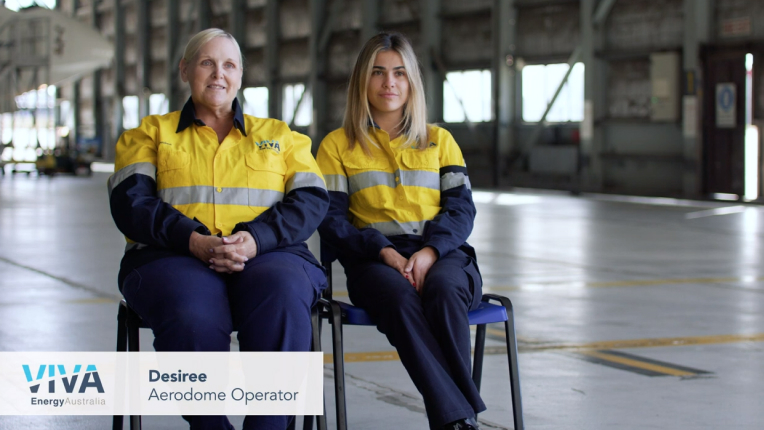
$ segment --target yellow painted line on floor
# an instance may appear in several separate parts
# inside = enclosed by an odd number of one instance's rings
[[[665,366],[663,366],[634,359],[617,356],[594,350],[596,351],[581,351],[580,354],[606,361],[636,368],[673,376],[689,376],[696,375],[697,373],[685,371]]]
[[[384,351],[380,352],[368,352],[344,353],[345,363],[354,362],[365,362],[388,361],[397,361],[400,359],[398,353],[395,351]],[[324,354],[324,363],[329,364],[333,363],[333,354],[326,353],[328,354]]]
[[[585,343],[540,343],[536,344],[523,342],[519,348],[525,351],[535,351],[568,349],[621,349],[630,348],[663,347],[717,344],[721,344],[747,342],[760,342],[764,341],[764,333],[749,334],[714,335],[706,336],[661,338],[653,338],[622,340],[604,341]],[[504,336],[503,332],[494,329],[496,335]]]
[[[764,342],[764,332],[754,334],[722,335],[664,338],[640,339],[605,341],[585,343],[543,343],[519,338],[518,348],[520,352],[538,352],[550,350],[598,350],[655,347],[687,346],[694,345],[721,344],[747,342]],[[363,352],[345,353],[345,362],[397,361],[399,357],[396,351],[375,351],[373,352]],[[506,347],[486,346],[485,355],[506,354]],[[503,340],[505,332],[488,327],[486,332]],[[324,356],[324,363],[333,363],[333,354],[327,352]]]
[[[488,285],[484,286],[484,291],[518,291],[542,289],[546,287],[561,288],[599,288],[618,287],[649,286],[673,284],[705,284],[728,283],[741,282],[748,283],[764,281],[764,276],[758,277],[745,277],[691,278],[657,279],[630,280],[618,281],[596,282],[575,282],[575,281],[544,283],[537,283],[515,286],[494,286]]]

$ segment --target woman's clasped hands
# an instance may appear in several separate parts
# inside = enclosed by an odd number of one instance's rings
[[[243,271],[246,262],[257,255],[257,246],[255,240],[249,232],[245,231],[240,231],[229,236],[222,237],[205,235],[200,234],[196,232],[192,233],[189,243],[189,248],[193,255],[205,262],[209,264],[209,268],[220,273],[230,273]]]

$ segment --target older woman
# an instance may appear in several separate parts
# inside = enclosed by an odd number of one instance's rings
[[[482,283],[474,251],[465,241],[472,231],[475,212],[465,162],[457,143],[448,131],[426,123],[426,109],[423,84],[416,57],[408,40],[400,34],[391,32],[378,34],[367,42],[359,55],[350,79],[343,127],[329,134],[320,145],[317,161],[326,179],[331,199],[330,210],[319,228],[322,240],[335,249],[347,275],[347,286],[351,302],[366,310],[397,351],[404,366],[423,397],[431,429],[457,430],[479,428],[474,416],[486,408],[470,375],[470,338],[468,311],[480,305]]]
[[[244,115],[236,97],[242,82],[242,57],[235,38],[218,28],[199,32],[189,41],[180,64],[180,76],[191,88],[191,97],[180,112],[145,117],[139,127],[125,132],[116,145],[116,172],[109,180],[111,212],[117,226],[128,241],[119,276],[119,288],[129,304],[154,330],[156,351],[228,351],[233,327],[237,327],[241,351],[309,351],[311,332],[310,310],[326,284],[325,274],[304,243],[317,227],[328,208],[328,196],[322,177],[310,152],[310,139],[289,129],[284,122]],[[244,429],[286,429],[289,418],[281,416],[249,417],[244,420]],[[192,429],[233,429],[225,416],[185,416]]]

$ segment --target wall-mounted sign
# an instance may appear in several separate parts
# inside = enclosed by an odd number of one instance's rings
[[[721,37],[730,37],[751,35],[752,30],[750,17],[743,17],[739,18],[735,18],[722,20],[720,24],[719,31]]]
[[[718,83],[716,86],[716,124],[717,128],[732,128],[736,127],[736,88],[734,83]]]

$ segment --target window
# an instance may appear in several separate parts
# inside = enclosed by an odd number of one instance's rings
[[[472,122],[490,121],[492,119],[491,104],[492,91],[491,74],[490,70],[468,70],[447,73],[443,88],[444,100],[444,108],[443,117],[445,122],[465,122],[465,115]]]
[[[157,93],[149,95],[149,115],[163,115],[169,113],[169,101],[163,93]]]
[[[122,101],[123,107],[123,117],[122,124],[124,129],[126,130],[138,127],[139,123],[139,100],[137,96],[125,96]]]
[[[267,118],[268,114],[269,93],[267,87],[251,87],[243,89],[244,103],[243,110],[245,114],[251,115],[256,117]]]
[[[291,125],[294,114],[294,125],[299,126],[307,126],[311,124],[312,120],[312,102],[311,95],[309,91],[305,93],[304,97],[302,97],[305,90],[304,84],[295,84],[293,85],[285,85],[283,95],[283,120]],[[299,102],[299,108],[295,114],[295,110]],[[301,96],[304,100],[300,101]]]
[[[522,112],[523,120],[527,122],[536,122],[540,120],[559,85],[568,70],[568,64],[563,63],[559,64],[537,65],[529,65],[522,68],[522,101],[523,105]],[[552,108],[546,118],[546,122],[579,122],[583,120],[584,112],[584,63],[576,63],[566,83],[563,87]]]
[[[19,11],[20,9],[29,7],[34,6],[38,6],[43,7],[49,9],[55,9],[57,2],[56,0],[5,0],[4,6],[8,9],[15,11]]]

